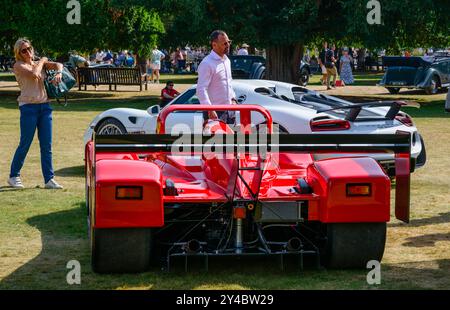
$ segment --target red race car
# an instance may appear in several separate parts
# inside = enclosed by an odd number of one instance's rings
[[[258,105],[204,106],[185,104],[164,109],[158,119],[159,135],[94,135],[85,150],[86,179],[86,196],[92,255],[92,267],[95,272],[139,272],[147,270],[153,261],[163,262],[165,268],[169,269],[174,258],[184,259],[186,269],[189,262],[197,258],[208,268],[209,259],[218,256],[277,256],[283,268],[286,256],[295,256],[302,267],[304,255],[311,255],[318,264],[333,268],[365,268],[369,260],[382,260],[386,236],[386,224],[390,219],[390,202],[391,180],[381,166],[371,157],[349,157],[315,160],[313,155],[319,153],[360,153],[391,152],[396,154],[396,187],[395,214],[398,219],[409,222],[410,177],[409,172],[410,134],[399,132],[394,135],[380,135],[288,134],[272,135],[272,118],[267,110]],[[170,112],[183,111],[235,111],[239,116],[239,125],[234,128],[218,120],[210,120],[205,123],[203,136],[186,134],[177,136],[165,134],[165,119]],[[267,129],[259,128],[257,133],[251,125],[252,113],[261,113],[266,119]]]

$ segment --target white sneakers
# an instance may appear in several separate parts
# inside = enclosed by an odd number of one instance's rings
[[[11,187],[19,189],[23,189],[24,187],[24,186],[21,181],[20,177],[10,177],[7,182]]]
[[[60,185],[52,178],[53,179],[51,179],[45,184],[45,188],[48,189],[62,189],[64,188]]]
[[[21,177],[10,177],[7,181],[10,186],[17,189],[23,189],[24,187],[20,178]],[[46,183],[44,188],[47,189],[62,189],[64,188],[60,185],[52,178],[51,180],[50,180]]]

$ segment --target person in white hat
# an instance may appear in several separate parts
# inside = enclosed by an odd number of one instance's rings
[[[247,55],[249,54],[248,51],[248,47],[250,46],[244,43],[238,51],[237,55]]]

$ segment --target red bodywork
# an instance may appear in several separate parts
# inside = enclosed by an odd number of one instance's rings
[[[258,155],[242,154],[231,154],[226,158],[217,158],[204,153],[194,156],[190,154],[172,155],[167,151],[149,151],[144,148],[133,151],[96,149],[92,140],[86,147],[86,171],[91,217],[91,225],[95,228],[134,227],[164,227],[164,206],[168,204],[208,203],[253,200],[252,194],[257,193],[256,200],[262,202],[291,202],[300,201],[307,202],[308,208],[306,221],[318,221],[324,223],[387,222],[390,217],[390,180],[386,173],[375,160],[369,157],[331,159],[315,161],[310,153],[290,151],[270,152],[264,161]],[[170,106],[162,110],[158,120],[160,133],[164,133],[165,121],[168,114],[176,110],[229,110],[240,111],[241,124],[245,126],[251,123],[251,112],[259,112],[266,118],[269,132],[272,132],[272,119],[269,112],[260,106],[245,105],[235,106],[213,106],[183,105],[181,106]],[[396,216],[405,221],[409,221],[409,151],[396,155],[397,162]],[[143,196],[141,200],[118,200],[115,196],[116,186],[143,186]],[[347,184],[370,184],[370,196],[348,196],[346,190]],[[218,121],[210,121],[207,125],[211,132],[233,133],[228,126]],[[312,190],[311,194],[296,190],[299,179],[304,179]],[[168,180],[173,182],[177,191],[176,195],[165,195],[164,191]],[[262,170],[242,170],[259,165],[263,166]],[[243,216],[241,211],[236,211],[234,216]],[[239,170],[241,177],[237,176]]]

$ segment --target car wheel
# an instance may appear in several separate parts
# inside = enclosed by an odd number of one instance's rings
[[[303,68],[300,73],[300,75],[298,83],[301,86],[307,86],[307,85],[309,81],[309,73],[307,69]]]
[[[398,94],[400,90],[400,88],[396,87],[390,87],[386,89],[388,90],[390,94]]]
[[[99,273],[123,273],[142,272],[148,270],[150,266],[151,250],[151,228],[110,228],[108,229],[93,229],[92,232],[91,252],[92,266],[93,271]]]
[[[433,76],[430,86],[426,88],[425,89],[426,94],[431,95],[436,94],[438,91],[439,84],[439,80],[437,76]]]
[[[127,132],[125,128],[121,122],[116,119],[112,118],[108,118],[104,120],[103,120],[99,126],[98,125],[96,133],[102,135],[115,135],[126,134]]]
[[[332,268],[366,268],[367,261],[374,260],[381,262],[385,248],[386,234],[386,223],[337,223],[327,224],[326,229],[327,234],[327,239],[324,251],[321,254],[322,263],[327,267]]]

